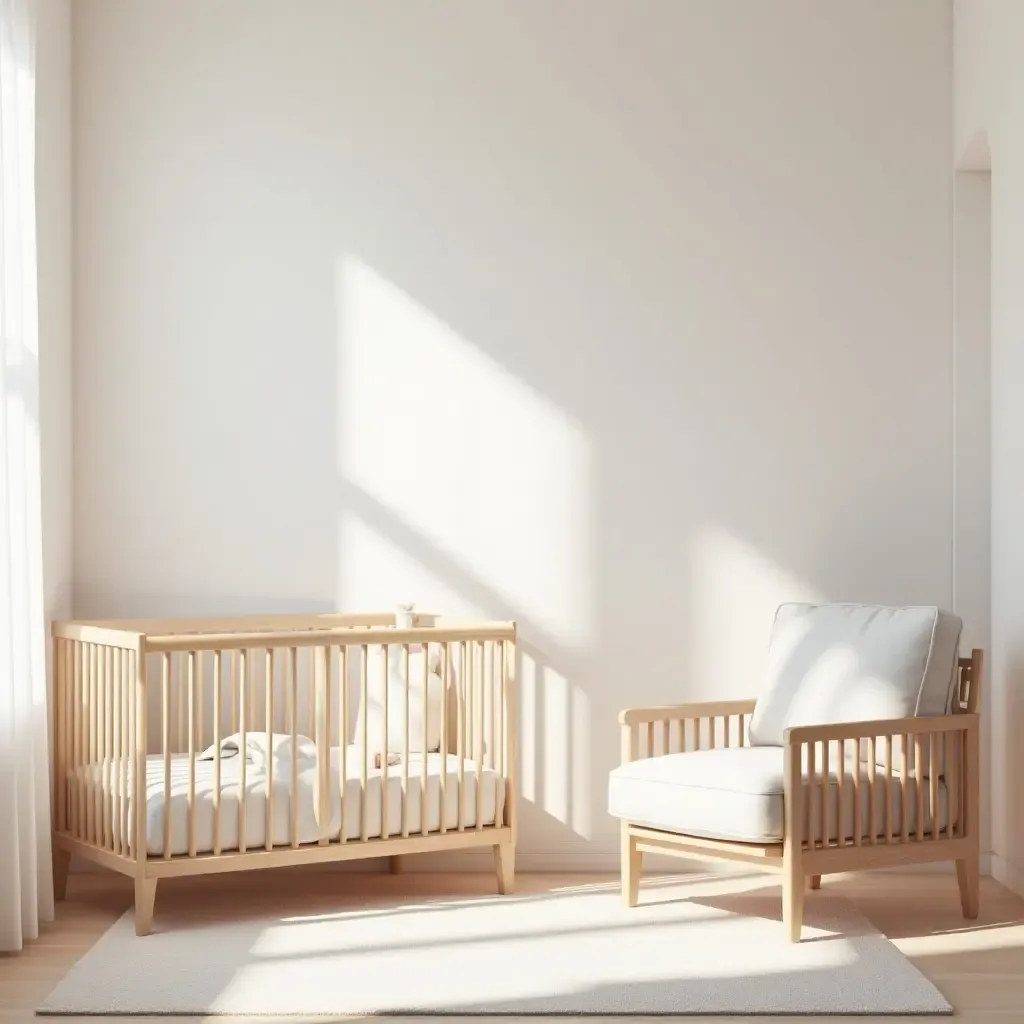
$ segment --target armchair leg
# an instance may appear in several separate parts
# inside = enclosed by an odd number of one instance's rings
[[[956,860],[956,865],[962,910],[962,914],[965,919],[976,919],[979,914],[979,898],[980,870],[979,857],[977,853],[973,853],[970,857]]]
[[[821,874],[817,875],[813,875],[809,876],[809,888],[812,890],[820,890],[821,886]]]
[[[799,942],[802,930],[806,881],[798,858],[790,857],[787,851],[783,875],[783,922],[788,942]]]
[[[628,823],[623,822],[621,826],[621,882],[623,903],[628,907],[634,907],[638,904],[640,878],[642,871],[642,854],[637,847],[636,839],[630,835]]]

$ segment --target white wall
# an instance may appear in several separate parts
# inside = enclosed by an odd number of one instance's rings
[[[613,852],[618,836],[604,812],[606,770],[618,759],[615,713],[623,705],[754,693],[774,604],[790,597],[953,603],[951,28],[948,5],[913,0],[632,2],[605,0],[433,3],[96,0],[75,7],[76,223],[75,612],[92,615],[391,605],[395,602],[519,619],[524,640],[522,848],[535,859]]]
[[[1024,728],[1024,544],[1024,485],[1020,471],[1024,460],[1024,411],[1020,399],[1020,384],[1024,377],[1024,197],[1020,184],[1024,179],[1024,5],[1012,0],[957,0],[955,7],[955,92],[954,161],[961,167],[991,166],[991,595],[992,641],[988,696],[992,709],[992,818],[993,874],[1024,893],[1024,804],[1020,796],[1020,781],[1024,776],[1024,747],[1019,740]]]

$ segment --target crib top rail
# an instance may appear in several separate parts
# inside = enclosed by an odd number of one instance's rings
[[[490,622],[446,627],[431,626],[406,628],[388,627],[347,627],[339,629],[210,634],[206,633],[146,636],[146,651],[159,652],[224,650],[247,648],[268,648],[315,647],[333,644],[357,645],[384,644],[424,644],[430,642],[444,642],[510,640],[515,638],[515,624],[511,622]]]
[[[409,644],[516,639],[516,623],[507,621],[484,622],[449,619],[432,615],[417,614],[415,627],[397,628],[394,613],[355,615],[318,615],[244,616],[231,619],[178,619],[86,621],[56,621],[51,628],[53,637],[156,653],[264,648],[312,647],[328,645]]]

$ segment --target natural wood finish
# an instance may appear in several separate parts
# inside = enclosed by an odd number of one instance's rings
[[[980,855],[980,724],[977,710],[981,684],[982,651],[975,649],[969,659],[960,659],[956,706],[953,714],[797,727],[785,729],[784,826],[781,844],[737,843],[656,830],[622,821],[622,882],[627,904],[634,881],[634,851],[741,861],[783,870],[783,917],[788,938],[799,939],[806,878],[815,888],[824,874],[955,860],[963,915],[969,919],[977,916]],[[753,709],[749,702],[719,702],[624,710],[620,715],[623,764],[639,757],[635,727],[652,722],[679,721],[681,738],[685,722],[696,724],[706,717],[711,727],[709,743],[713,744],[715,719],[749,712],[733,710],[735,703]],[[877,837],[875,815],[876,753],[879,736],[884,741],[884,838]],[[859,774],[862,741],[867,741],[870,776],[868,792],[869,843],[863,844]],[[852,842],[847,841],[845,754],[847,742],[855,745]],[[900,740],[900,770],[894,777],[900,788],[900,831],[894,836],[892,818],[893,738]],[[941,743],[945,756],[944,773],[950,810],[946,828],[939,830],[938,750]],[[964,823],[962,836],[951,826],[953,797],[949,788],[956,779],[957,821]],[[837,744],[836,790],[830,784],[829,747]],[[830,841],[830,819],[835,804],[836,838]],[[821,771],[815,773],[816,745],[821,744]],[[926,742],[930,758],[930,776],[924,776]],[[820,810],[820,843],[816,837],[815,809]],[[700,749],[700,733],[694,728],[694,749]],[[913,773],[909,753],[911,737],[914,743]],[[912,835],[909,826],[912,810],[916,819]],[[926,829],[925,805],[933,823]]]
[[[313,631],[276,631],[245,633],[192,633],[177,635],[146,635],[146,649],[155,652],[173,652],[206,651],[220,649],[262,647],[288,647],[313,648],[336,643],[359,644],[423,644],[434,638],[437,631],[434,627],[388,628],[373,627],[369,628],[344,628]],[[514,624],[495,622],[453,627],[445,631],[467,641],[498,638],[513,639],[515,632]]]
[[[172,666],[171,655],[168,651],[163,657],[161,701],[163,772],[163,796],[162,815],[163,819],[162,848],[163,857],[169,859],[171,855],[171,693],[171,676]],[[148,783],[144,774],[140,781],[143,788]]]
[[[798,745],[788,745],[785,750],[784,787],[787,796],[784,801],[783,884],[783,922],[788,939],[793,942],[799,940],[802,926],[805,885],[803,862],[803,842],[804,828],[802,818],[803,801],[795,798],[803,789],[801,749]],[[823,793],[828,791],[827,754],[823,762]],[[827,820],[822,840],[828,841]]]
[[[634,907],[638,904],[639,887],[642,871],[642,851],[638,843],[637,837],[632,834],[628,823],[622,822],[621,827],[621,893],[624,904],[628,907]]]
[[[478,685],[474,685],[476,721],[474,729],[476,742],[474,753],[475,765],[475,827],[479,830],[483,828],[482,811],[483,786],[482,777],[484,758],[485,712],[485,678],[483,660],[483,642],[473,644],[471,656],[476,660],[476,655],[479,654],[479,672],[474,671],[472,679]]]
[[[52,864],[54,899],[59,902],[65,899],[71,858],[70,851],[55,845],[52,851]]]
[[[347,754],[349,730],[348,719],[348,676],[349,670],[348,647],[344,645],[339,648],[339,736],[338,740],[340,748],[339,767],[339,814],[340,824],[339,843],[344,844],[347,840],[346,829],[347,795]],[[297,791],[297,770],[293,759],[292,777],[292,792]],[[292,846],[297,845],[297,837],[293,829],[292,836]],[[293,758],[296,754],[293,736]]]
[[[497,843],[493,846],[498,891],[500,895],[511,895],[515,889],[515,846],[512,841]]]
[[[489,826],[479,833],[474,829],[458,833],[450,831],[444,836],[434,832],[426,836],[412,835],[404,839],[395,833],[387,838],[370,838],[366,842],[335,843],[324,846],[317,844],[302,845],[296,850],[280,847],[268,852],[261,847],[243,852],[231,851],[219,855],[201,854],[194,858],[175,857],[168,861],[153,858],[148,862],[147,877],[160,878],[268,869],[278,867],[319,864],[477,847],[487,847],[499,842],[510,842],[510,829],[500,826]]]
[[[268,753],[272,748],[272,742],[274,719],[274,649],[266,649],[265,657],[265,742]],[[265,781],[264,805],[265,817],[265,839],[264,846],[267,851],[273,849],[274,796],[273,773],[268,770]],[[294,761],[296,752],[293,744],[292,757]],[[296,792],[294,787],[291,792]]]
[[[136,936],[144,936],[150,934],[153,924],[157,883],[156,879],[145,877],[136,877],[134,888],[134,919]]]
[[[214,695],[213,719],[214,769],[213,798],[213,852],[218,855],[221,851],[221,753],[221,725],[223,659],[222,652],[218,650],[214,652],[214,673],[213,677]]]
[[[382,700],[381,705],[381,742],[380,767],[381,771],[380,802],[381,837],[385,840],[389,837],[388,800],[389,791],[388,778],[388,755],[390,751],[389,684],[389,661],[390,653],[388,645],[384,644],[381,648],[380,664],[381,668],[380,684]],[[364,757],[368,755],[364,750]]]
[[[157,878],[220,873],[474,847],[493,846],[499,889],[511,891],[514,876],[516,728],[514,623],[471,623],[416,616],[412,628],[395,628],[395,616],[306,617],[292,630],[289,617],[237,623],[242,632],[226,632],[225,620],[179,620],[175,623],[59,623],[53,628],[54,704],[53,781],[55,883],[62,889],[64,866],[71,853],[134,878],[139,933],[150,931]],[[224,852],[221,823],[223,774],[220,741],[236,731],[244,753],[249,733],[263,733],[269,746],[279,717],[296,739],[300,691],[305,695],[317,761],[319,837],[311,844],[298,844],[297,802],[292,801],[289,846],[274,846],[275,791],[269,775],[264,784],[264,839],[257,850],[246,848],[247,757],[241,755],[238,766],[238,848]],[[349,647],[361,650],[360,693],[366,707],[369,645],[380,646],[383,678],[382,738],[387,748],[388,647],[401,645],[405,672],[401,827],[391,836],[388,820],[388,757],[379,758],[382,833],[368,837],[367,803],[370,763],[363,719],[359,839],[345,835],[347,765]],[[453,645],[462,652],[458,749],[462,799],[467,757],[475,760],[477,811],[473,829],[465,829],[464,800],[460,799],[460,828],[430,832],[429,778],[424,757],[419,776],[420,812],[416,822],[409,799],[409,761],[413,746],[427,747],[429,660],[432,643],[443,653],[445,680],[451,679]],[[212,852],[198,850],[197,758],[206,745],[204,671],[206,651],[213,660],[212,730],[214,787]],[[338,735],[342,759],[338,781],[342,832],[329,839],[332,696],[334,665],[338,664]],[[158,827],[163,846],[156,855],[148,853],[146,753],[157,754],[163,797]],[[410,737],[409,644],[423,649],[423,728],[419,737]],[[504,818],[489,826],[482,818],[482,771],[486,767],[504,775]],[[172,830],[171,799],[178,757],[184,761],[182,779],[187,779],[186,832],[180,839]],[[283,653],[287,715],[278,709],[275,696],[278,649]],[[155,687],[153,708],[147,697],[147,661],[151,658]],[[296,792],[298,743],[292,743],[292,792]],[[256,670],[260,650],[264,651],[263,695]],[[445,754],[451,743],[446,715],[441,726]],[[299,649],[309,650],[299,677]],[[229,697],[225,715],[223,688],[227,674]],[[172,853],[176,842],[187,843],[183,854]],[[231,673],[224,672],[224,657],[230,658]]]
[[[420,799],[420,835],[428,835],[428,750],[429,746],[428,733],[429,698],[429,658],[430,654],[429,644],[424,646],[421,662],[421,686],[422,690],[420,751],[421,755]],[[445,814],[441,813],[440,820],[444,819]]]
[[[237,822],[238,844],[238,855],[244,855],[246,851],[246,833],[247,757],[248,693],[247,650],[243,648],[238,651],[239,715],[239,739],[241,750],[239,769]]]
[[[693,720],[705,717],[712,718],[733,715],[748,715],[753,713],[755,700],[745,700],[703,703],[695,703],[627,709],[619,714],[619,725],[636,725],[655,722]]]

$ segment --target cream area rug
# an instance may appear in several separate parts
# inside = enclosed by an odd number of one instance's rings
[[[513,1014],[517,1015],[948,1014],[953,1010],[938,990],[846,900],[825,891],[807,893],[805,939],[795,946],[783,940],[779,887],[764,878],[696,883],[678,877],[644,883],[639,908],[624,908],[615,884],[565,885],[511,896],[477,895],[399,895],[396,889],[362,892],[354,881],[339,895],[328,882],[320,896],[274,900],[272,877],[262,890],[239,902],[221,901],[214,912],[200,900],[177,906],[170,886],[157,897],[157,933],[137,939],[130,913],[119,919],[58,985],[39,1010],[40,1014],[209,1015]]]

